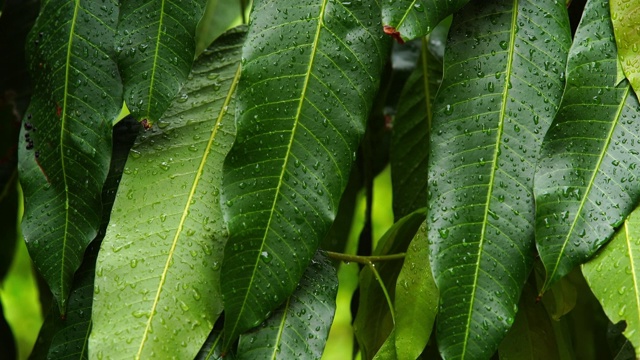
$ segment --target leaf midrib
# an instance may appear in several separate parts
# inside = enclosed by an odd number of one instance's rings
[[[276,360],[277,358],[277,351],[280,346],[285,325],[291,300],[291,295],[287,300],[283,310],[283,315],[278,329],[278,333],[275,341],[273,351],[271,356],[271,360]]]
[[[631,238],[629,230],[629,221],[625,221],[624,229],[626,237],[625,238],[627,246],[633,283],[634,287],[634,292],[635,296],[634,297],[636,301],[636,314],[638,318],[636,319],[640,324],[640,290],[638,285],[638,281],[634,259],[632,247]]]
[[[162,0],[161,3],[160,13],[160,17],[158,23],[158,34],[156,38],[156,45],[154,50],[153,63],[150,79],[148,93],[148,97],[146,113],[145,117],[148,118],[151,113],[151,107],[154,88],[155,80],[155,75],[157,70],[160,44],[160,40],[162,36],[162,26],[164,22],[164,16],[165,12],[164,10],[165,4],[165,0]],[[158,119],[150,119],[152,122]]]

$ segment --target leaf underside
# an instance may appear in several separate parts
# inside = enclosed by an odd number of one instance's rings
[[[438,345],[443,358],[487,358],[491,356],[513,322],[520,293],[532,265],[534,232],[533,174],[541,141],[557,109],[562,94],[566,56],[571,40],[565,3],[554,1],[513,1],[501,0],[471,3],[455,14],[446,47],[443,82],[436,97],[432,127],[429,181],[429,234],[432,268],[441,296],[441,305],[437,325]]]
[[[335,216],[341,195],[348,181],[350,169],[378,83],[387,48],[387,39],[379,33],[380,23],[377,1],[339,2],[324,0],[297,1],[295,7],[275,7],[271,1],[254,1],[252,24],[243,51],[243,69],[238,91],[238,138],[225,162],[223,194],[225,218],[229,221],[230,240],[226,247],[222,269],[222,289],[225,306],[225,348],[241,333],[261,323],[267,315],[290,296],[321,241],[326,235]]]
[[[393,36],[397,39],[399,37],[406,41],[418,38],[428,34],[443,20],[463,7],[470,0],[395,0],[395,1],[382,1],[382,20],[385,27],[385,32]]]
[[[94,327],[90,339],[92,356],[117,357],[123,353],[132,354],[137,358],[148,358],[160,353],[172,353],[178,358],[193,358],[204,343],[222,309],[219,285],[219,272],[226,235],[218,198],[222,174],[222,163],[235,135],[233,95],[239,76],[241,46],[247,31],[241,28],[232,30],[221,37],[195,61],[191,79],[182,90],[185,95],[177,97],[160,121],[150,130],[141,135],[131,151],[118,192],[109,226],[97,260],[93,314]]]
[[[610,22],[606,0],[590,0],[585,9],[569,55],[567,69],[567,86],[559,112],[543,143],[535,181],[536,213],[536,236],[537,248],[547,273],[543,292],[553,283],[592,256],[613,234],[615,228],[621,224],[634,207],[640,197],[640,188],[634,183],[640,174],[636,166],[640,161],[638,144],[640,131],[640,124],[635,120],[640,114],[640,107],[637,99],[626,80],[616,86],[617,63],[616,58],[616,47]]]

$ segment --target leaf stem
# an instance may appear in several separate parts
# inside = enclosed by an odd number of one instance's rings
[[[372,264],[373,262],[388,261],[403,259],[405,257],[405,253],[400,253],[388,255],[372,256],[367,256],[353,255],[328,251],[323,251],[329,258],[341,261],[348,262],[353,262],[366,265]]]
[[[386,299],[387,303],[389,307],[389,311],[392,319],[393,324],[395,325],[395,315],[393,303],[390,298],[389,294],[383,281],[375,267],[376,266],[372,263],[370,261],[367,265],[374,275],[382,290]]]

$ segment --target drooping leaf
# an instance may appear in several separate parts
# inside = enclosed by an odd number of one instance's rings
[[[373,358],[373,360],[394,360],[398,359],[396,342],[397,340],[395,333],[395,327],[389,335],[386,341],[382,345]]]
[[[640,54],[639,50],[640,42],[640,0],[610,0],[609,2],[611,17],[617,48],[617,56],[626,76],[634,90],[637,96],[640,91]]]
[[[210,0],[206,2],[206,7],[203,12],[202,18],[198,24],[196,30],[196,35],[195,39],[196,43],[196,55],[200,54],[207,46],[228,29],[235,25],[241,24],[241,2],[237,0],[226,1],[222,0]]]
[[[427,35],[443,20],[450,15],[462,8],[470,0],[394,0],[394,1],[382,1],[382,14],[384,29],[385,33],[389,34],[401,43],[405,41],[410,40]]]
[[[327,233],[337,210],[341,194],[347,183],[350,169],[378,83],[388,43],[379,32],[380,21],[377,1],[337,2],[325,0],[296,1],[294,7],[274,6],[270,1],[254,1],[252,24],[243,52],[244,61],[238,96],[238,138],[225,163],[223,195],[225,218],[229,220],[230,240],[226,247],[222,272],[222,289],[225,306],[225,348],[241,333],[261,323],[267,315],[290,296],[319,244]]]
[[[536,239],[538,251],[547,273],[543,291],[577,265],[586,261],[613,235],[614,229],[621,224],[640,198],[640,188],[634,182],[640,174],[640,170],[636,170],[636,164],[640,161],[639,152],[635,144],[639,141],[640,127],[635,118],[640,115],[640,105],[627,80],[616,86],[616,48],[606,0],[590,0],[587,4],[568,58],[567,73],[567,86],[560,109],[543,143],[535,179],[536,217]]]
[[[226,234],[218,197],[222,174],[222,161],[235,135],[233,95],[239,75],[241,45],[246,33],[244,29],[235,29],[222,36],[195,62],[191,80],[186,83],[182,95],[177,97],[162,119],[153,128],[138,139],[131,152],[120,184],[108,230],[97,260],[93,314],[94,324],[90,339],[91,356],[116,357],[123,353],[136,358],[150,358],[151,354],[172,353],[178,358],[193,358],[200,349],[223,307],[219,291],[219,271]]]
[[[636,209],[631,214],[609,244],[607,244],[597,256],[582,266],[582,271],[591,289],[599,301],[610,320],[614,323],[625,321],[626,327],[623,333],[634,346],[636,354],[640,354],[640,285],[640,225],[640,210]]]
[[[360,294],[357,314],[353,324],[354,332],[364,359],[370,359],[374,356],[389,337],[394,326],[395,320],[395,315],[389,304],[386,295],[393,302],[396,291],[396,284],[403,265],[403,261],[390,260],[374,264],[376,271],[379,275],[379,280],[370,266],[363,268],[359,277]],[[422,208],[398,220],[379,240],[373,255],[377,256],[395,254],[405,252],[426,216],[425,208]]]
[[[398,276],[395,294],[395,308],[396,314],[395,331],[395,351],[399,360],[409,359],[414,360],[422,353],[430,337],[438,310],[439,300],[439,292],[434,281],[429,261],[429,248],[426,223],[423,223],[408,247],[402,269]]]
[[[21,131],[19,151],[19,173],[25,199],[25,206],[22,228],[29,252],[38,270],[47,282],[63,313],[75,271],[80,266],[85,248],[96,236],[101,220],[101,191],[108,172],[111,153],[111,123],[120,111],[122,103],[120,80],[114,59],[113,39],[118,8],[114,2],[51,0],[43,3],[41,13],[28,37],[27,48],[29,69],[34,82],[34,90]]]
[[[429,237],[431,244],[431,265],[442,298],[437,327],[438,344],[443,358],[488,358],[495,350],[513,322],[520,293],[531,268],[533,257],[534,211],[532,188],[534,171],[540,144],[560,101],[563,87],[563,71],[571,37],[565,3],[549,0],[541,1],[497,0],[470,3],[454,16],[446,48],[443,82],[437,95],[432,126],[429,181]]]
[[[306,270],[296,290],[260,327],[240,336],[237,354],[237,358],[250,360],[263,358],[274,359],[320,359],[325,345],[335,312],[335,302],[338,284],[336,271],[333,266],[321,253],[317,253]]]
[[[124,87],[124,98],[132,115],[141,121],[146,120],[151,123],[155,122],[163,115],[187,79],[192,66],[195,52],[195,35],[196,27],[203,14],[207,0],[170,1],[166,0],[129,0],[120,2],[120,14],[117,25],[117,38],[118,64]]]

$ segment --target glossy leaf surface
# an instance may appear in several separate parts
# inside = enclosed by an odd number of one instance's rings
[[[429,183],[429,239],[431,243],[431,265],[440,292],[442,305],[438,316],[437,335],[440,352],[445,359],[462,358],[488,358],[493,354],[513,322],[519,297],[533,261],[534,209],[532,188],[535,165],[541,141],[557,109],[563,90],[563,71],[570,42],[569,24],[564,3],[555,1],[510,1],[503,0],[471,3],[454,16],[446,48],[443,82],[437,95],[432,126]]]
[[[34,91],[21,131],[19,153],[19,165],[20,181],[25,195],[25,210],[22,225],[23,232],[32,260],[47,282],[63,313],[74,273],[80,265],[85,248],[96,236],[101,220],[101,191],[108,172],[111,153],[111,124],[120,111],[122,103],[120,80],[114,59],[113,39],[118,12],[117,4],[110,2],[51,0],[43,3],[40,16],[29,35],[27,45],[29,69],[34,82]]]
[[[258,328],[240,336],[237,354],[237,359],[320,359],[325,345],[335,312],[335,302],[338,284],[336,271],[331,263],[325,257],[318,253],[313,259],[304,274],[296,290],[284,304],[278,309]]]
[[[582,271],[591,289],[599,301],[608,317],[614,324],[622,321],[626,321],[626,327],[623,333],[632,344],[635,349],[636,354],[640,354],[640,210],[636,209],[627,219],[611,241],[595,258],[583,265]]]
[[[118,64],[124,87],[124,98],[132,115],[141,121],[146,119],[150,122],[155,122],[163,115],[186,80],[192,65],[195,52],[195,29],[203,14],[207,0],[172,1],[168,0],[128,0],[121,2],[117,38]]]
[[[590,0],[587,4],[570,52],[567,67],[567,86],[559,112],[544,140],[535,180],[536,214],[536,239],[538,251],[547,273],[543,292],[554,282],[590,257],[612,236],[615,229],[633,209],[640,196],[640,188],[634,182],[640,174],[636,166],[640,162],[639,151],[636,145],[640,139],[640,124],[635,120],[640,114],[640,106],[627,80],[616,86],[616,47],[609,17],[609,8],[605,0]]]
[[[410,40],[427,35],[444,19],[464,6],[470,0],[394,0],[394,1],[382,1],[382,12],[384,31],[397,39],[401,39],[404,41]]]
[[[626,76],[634,90],[637,97],[640,92],[640,55],[638,47],[640,46],[640,0],[610,0],[609,3],[611,14],[611,18],[615,36],[618,58]]]
[[[245,36],[244,30],[235,29],[220,38],[195,63],[191,78],[165,115],[151,130],[141,135],[131,151],[117,195],[110,223],[97,260],[93,314],[94,327],[90,339],[91,356],[110,358],[128,354],[136,358],[150,358],[152,354],[171,353],[180,358],[193,358],[205,341],[222,309],[218,277],[226,235],[218,198],[222,172],[222,161],[234,138],[235,128],[232,114],[234,110],[233,94],[239,75],[241,45]]]
[[[380,32],[379,12],[376,1],[338,2],[323,0],[296,1],[294,6],[274,6],[273,1],[254,1],[252,24],[243,51],[243,70],[238,92],[238,138],[225,162],[224,189],[225,218],[229,221],[230,241],[226,247],[222,269],[222,289],[225,307],[225,347],[241,333],[261,323],[267,315],[290,296],[321,241],[326,235],[335,216],[341,195],[349,179],[349,174],[378,82],[388,43]]]

